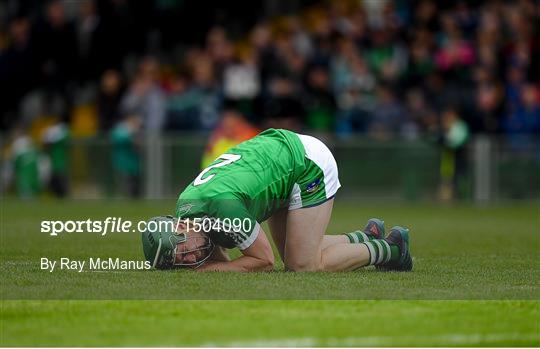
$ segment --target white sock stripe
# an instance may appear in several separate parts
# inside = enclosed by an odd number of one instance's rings
[[[359,242],[357,238],[355,233],[354,232],[351,232],[343,234],[346,235],[349,239],[350,243],[357,243]]]
[[[379,254],[377,259],[376,264],[379,264],[383,262],[384,254],[383,248],[384,248],[382,244],[377,240],[372,240],[372,241],[379,249]]]
[[[383,244],[386,248],[388,252],[387,255],[387,256],[384,262],[385,263],[389,262],[391,258],[391,250],[390,246],[385,240],[381,240]]]
[[[360,231],[359,232],[360,234],[363,238],[365,242],[370,241],[369,237],[364,232]]]
[[[370,253],[370,261],[369,265],[374,265],[375,263],[376,253],[373,246],[372,246],[371,242],[364,242],[363,244],[367,247]]]

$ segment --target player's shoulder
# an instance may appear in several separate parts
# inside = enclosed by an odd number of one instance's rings
[[[283,129],[268,128],[260,133],[259,134],[258,136],[263,136],[288,137],[297,137],[297,134],[291,130]]]
[[[246,142],[254,141],[253,144],[262,145],[266,143],[269,146],[275,145],[273,146],[285,145],[293,150],[300,149],[302,148],[301,141],[298,134],[290,130],[269,128],[260,133],[255,137],[251,140]]]

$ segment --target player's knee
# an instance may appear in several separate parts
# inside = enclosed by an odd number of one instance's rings
[[[319,264],[321,263],[317,263],[314,261],[307,261],[309,260],[304,261],[300,260],[301,261],[288,261],[285,266],[287,270],[297,272],[308,272],[321,271],[323,266]]]

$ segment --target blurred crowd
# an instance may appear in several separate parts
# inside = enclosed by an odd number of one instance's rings
[[[230,114],[257,129],[272,127],[326,132],[345,138],[359,133],[382,139],[398,136],[413,139],[428,135],[440,139],[448,148],[460,148],[472,134],[499,134],[519,143],[522,136],[540,134],[540,4],[533,0],[502,1],[364,0],[342,0],[315,2],[292,14],[267,17],[262,12],[249,30],[231,35],[227,24],[210,26],[203,40],[187,45],[174,39],[174,15],[182,12],[182,1],[81,0],[77,1],[51,0],[39,6],[21,7],[16,0],[3,4],[3,22],[0,26],[0,108],[2,130],[26,130],[28,137],[42,141],[46,130],[64,124],[72,137],[86,137],[107,133],[114,139],[137,130],[156,132],[183,130],[211,130],[239,124],[222,122]],[[159,20],[148,22],[146,9]]]
[[[295,14],[261,20],[251,29],[233,40],[223,25],[211,27],[200,45],[163,50],[158,39],[152,40],[160,23],[149,26],[139,25],[142,16],[132,9],[134,2],[119,0],[102,1],[84,0],[74,2],[54,0],[32,11],[6,7],[6,23],[0,27],[0,81],[2,124],[5,129],[23,121],[27,125],[44,116],[57,116],[89,134],[110,129],[126,115],[139,115],[144,129],[157,131],[213,129],[218,123],[223,106],[233,103],[250,122],[261,127],[276,125],[334,132],[341,136],[364,131],[380,136],[398,134],[412,136],[445,127],[444,115],[451,114],[464,121],[472,133],[532,133],[540,131],[540,36],[540,4],[531,0],[470,2],[402,1],[369,0],[359,1],[330,1],[309,6]],[[162,2],[148,2],[156,7]]]

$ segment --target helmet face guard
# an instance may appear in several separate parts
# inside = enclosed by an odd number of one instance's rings
[[[185,267],[196,268],[203,264],[211,255],[215,246],[209,238],[204,234],[200,237],[189,237],[184,233],[179,233],[185,236],[185,241],[183,242],[177,243],[173,251],[174,260],[173,263],[173,267]],[[187,249],[182,251],[181,252],[179,248],[182,244],[186,244],[189,240],[201,239],[201,238],[205,240],[204,244],[192,249]],[[197,252],[201,252],[202,258],[193,262],[178,262],[178,260],[182,261],[184,259],[182,257],[191,253],[195,253]]]
[[[202,234],[201,236],[193,237],[188,236],[185,232],[176,232],[178,220],[170,216],[153,217],[147,225],[147,230],[142,233],[142,240],[143,250],[146,258],[152,265],[152,267],[159,269],[184,268],[196,268],[203,264],[211,255],[214,249],[214,245],[207,235]],[[192,249],[181,249],[180,247],[193,239],[204,239],[204,243]],[[193,262],[185,262],[183,257],[191,253],[198,253],[202,254],[201,258]],[[152,221],[158,223],[153,226],[160,228],[155,230],[148,229]]]

